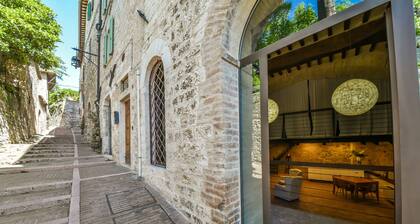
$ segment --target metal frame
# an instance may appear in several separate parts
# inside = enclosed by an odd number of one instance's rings
[[[404,223],[414,223],[418,221],[416,212],[420,207],[420,195],[418,191],[420,187],[420,181],[409,177],[413,177],[420,172],[420,165],[415,161],[420,161],[420,152],[416,148],[419,144],[417,127],[420,127],[420,111],[415,108],[420,108],[420,104],[418,92],[419,88],[417,76],[414,23],[413,13],[406,13],[413,11],[412,0],[366,0],[342,12],[331,16],[305,29],[290,35],[240,60],[240,69],[258,60],[260,65],[261,90],[261,117],[268,117],[268,54],[287,46],[301,39],[330,27],[371,9],[387,3],[392,3],[386,14],[387,22],[392,97],[394,141],[394,166],[396,178],[395,204],[395,220],[397,224]],[[269,130],[268,120],[262,119],[261,125],[263,188],[263,197],[264,223],[271,223],[270,171],[269,166]],[[409,29],[410,25],[414,29]]]
[[[391,0],[391,7],[387,12],[387,21],[389,52],[390,56],[391,82],[394,123],[394,144],[396,184],[396,222],[399,223],[409,224],[418,222],[418,212],[420,209],[420,179],[416,177],[420,171],[420,152],[418,146],[420,143],[418,127],[420,127],[420,108],[418,71],[416,57],[416,46],[414,25],[413,8],[413,0]]]
[[[291,44],[299,40],[326,29],[334,25],[345,21],[355,16],[363,13],[369,10],[369,9],[377,7],[391,1],[392,0],[366,0],[353,6],[346,10],[326,18],[314,24],[307,28],[297,32],[293,33],[286,37],[264,48],[257,51],[250,55],[245,57],[240,60],[240,66],[241,68],[253,62],[258,60],[262,56],[267,55]]]

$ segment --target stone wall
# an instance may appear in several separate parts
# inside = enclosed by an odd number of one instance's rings
[[[100,85],[101,89],[100,106],[101,134],[103,145],[108,144],[110,135],[107,125],[111,125],[113,158],[119,163],[137,171],[146,181],[154,186],[186,217],[193,223],[235,223],[240,221],[239,103],[238,86],[238,70],[236,66],[239,53],[240,34],[255,1],[223,0],[207,0],[131,1],[110,1],[110,7],[104,18],[104,32],[107,32],[110,16],[115,18],[114,52],[107,64],[101,63]],[[165,73],[166,108],[166,147],[167,163],[165,169],[150,165],[149,94],[148,86],[151,68],[158,59],[163,61]],[[124,108],[122,103],[128,98],[131,102],[131,165],[125,164]],[[84,102],[83,111],[86,111],[86,103],[91,102],[95,86],[94,81],[84,78],[82,95]],[[96,36],[92,22],[87,22],[87,27],[85,45]],[[119,113],[119,124],[108,118],[109,111]],[[121,91],[121,82],[127,76],[129,81],[129,90]],[[147,18],[148,23],[139,16],[137,10],[141,10]],[[92,21],[96,21],[98,15],[94,12]],[[98,1],[95,1],[95,11],[98,10]],[[84,66],[88,66],[85,59]]]
[[[96,143],[97,139],[96,137],[98,133],[97,120],[97,112],[96,103],[97,95],[96,91],[97,87],[97,69],[98,57],[96,56],[85,54],[82,60],[80,71],[80,109],[81,123],[80,125],[85,139],[90,143]],[[97,37],[98,33],[95,26],[98,22],[99,18],[99,1],[95,1],[94,10],[91,20],[86,22],[86,26],[87,28],[86,32],[85,51],[96,55],[98,48]]]
[[[64,103],[64,107],[63,109],[62,116],[60,124],[60,127],[75,128],[79,128],[80,126],[80,116],[78,112],[80,107],[79,102],[66,99]]]
[[[1,77],[0,82],[0,143],[19,143],[27,141],[31,139],[34,134],[44,134],[47,130],[48,109],[46,103],[48,99],[47,76],[40,71],[36,65],[31,65],[27,66],[9,68],[8,74]]]
[[[289,150],[292,161],[304,162],[327,163],[356,164],[357,162],[352,152],[355,151],[359,152],[363,150],[365,156],[362,160],[363,165],[389,166],[393,166],[394,152],[392,143],[386,142],[380,142],[376,144],[369,142],[365,144],[357,142],[349,142],[347,143],[328,143],[324,144],[320,143],[303,143],[292,146]],[[271,159],[278,159],[277,157],[289,147],[285,144],[281,144],[270,148],[271,155]]]

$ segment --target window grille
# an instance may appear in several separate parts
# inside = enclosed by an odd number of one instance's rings
[[[121,87],[120,91],[123,92],[129,88],[129,84],[128,77],[126,77],[121,81],[120,85],[120,89]]]
[[[166,148],[165,115],[165,98],[164,75],[164,71],[163,64],[160,60],[154,67],[152,71],[150,82],[150,123],[151,145],[151,164],[157,166],[166,167]]]

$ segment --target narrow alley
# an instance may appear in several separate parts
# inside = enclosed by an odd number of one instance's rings
[[[150,187],[143,182],[138,180],[135,174],[98,154],[94,153],[90,146],[82,140],[80,128],[76,126],[79,122],[77,102],[68,101],[63,116],[61,127],[57,128],[39,143],[30,148],[26,153],[16,164],[15,168],[6,168],[0,169],[0,224],[13,223],[53,223],[57,224],[62,223],[184,223],[180,215],[171,207]]]

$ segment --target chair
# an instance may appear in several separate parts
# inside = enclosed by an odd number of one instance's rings
[[[293,168],[295,169],[290,169],[289,171],[289,175],[292,176],[303,176],[303,172],[299,169]]]
[[[277,184],[275,185],[273,194],[277,197],[288,201],[298,200],[299,199],[303,178],[300,176],[285,176],[284,184]]]

